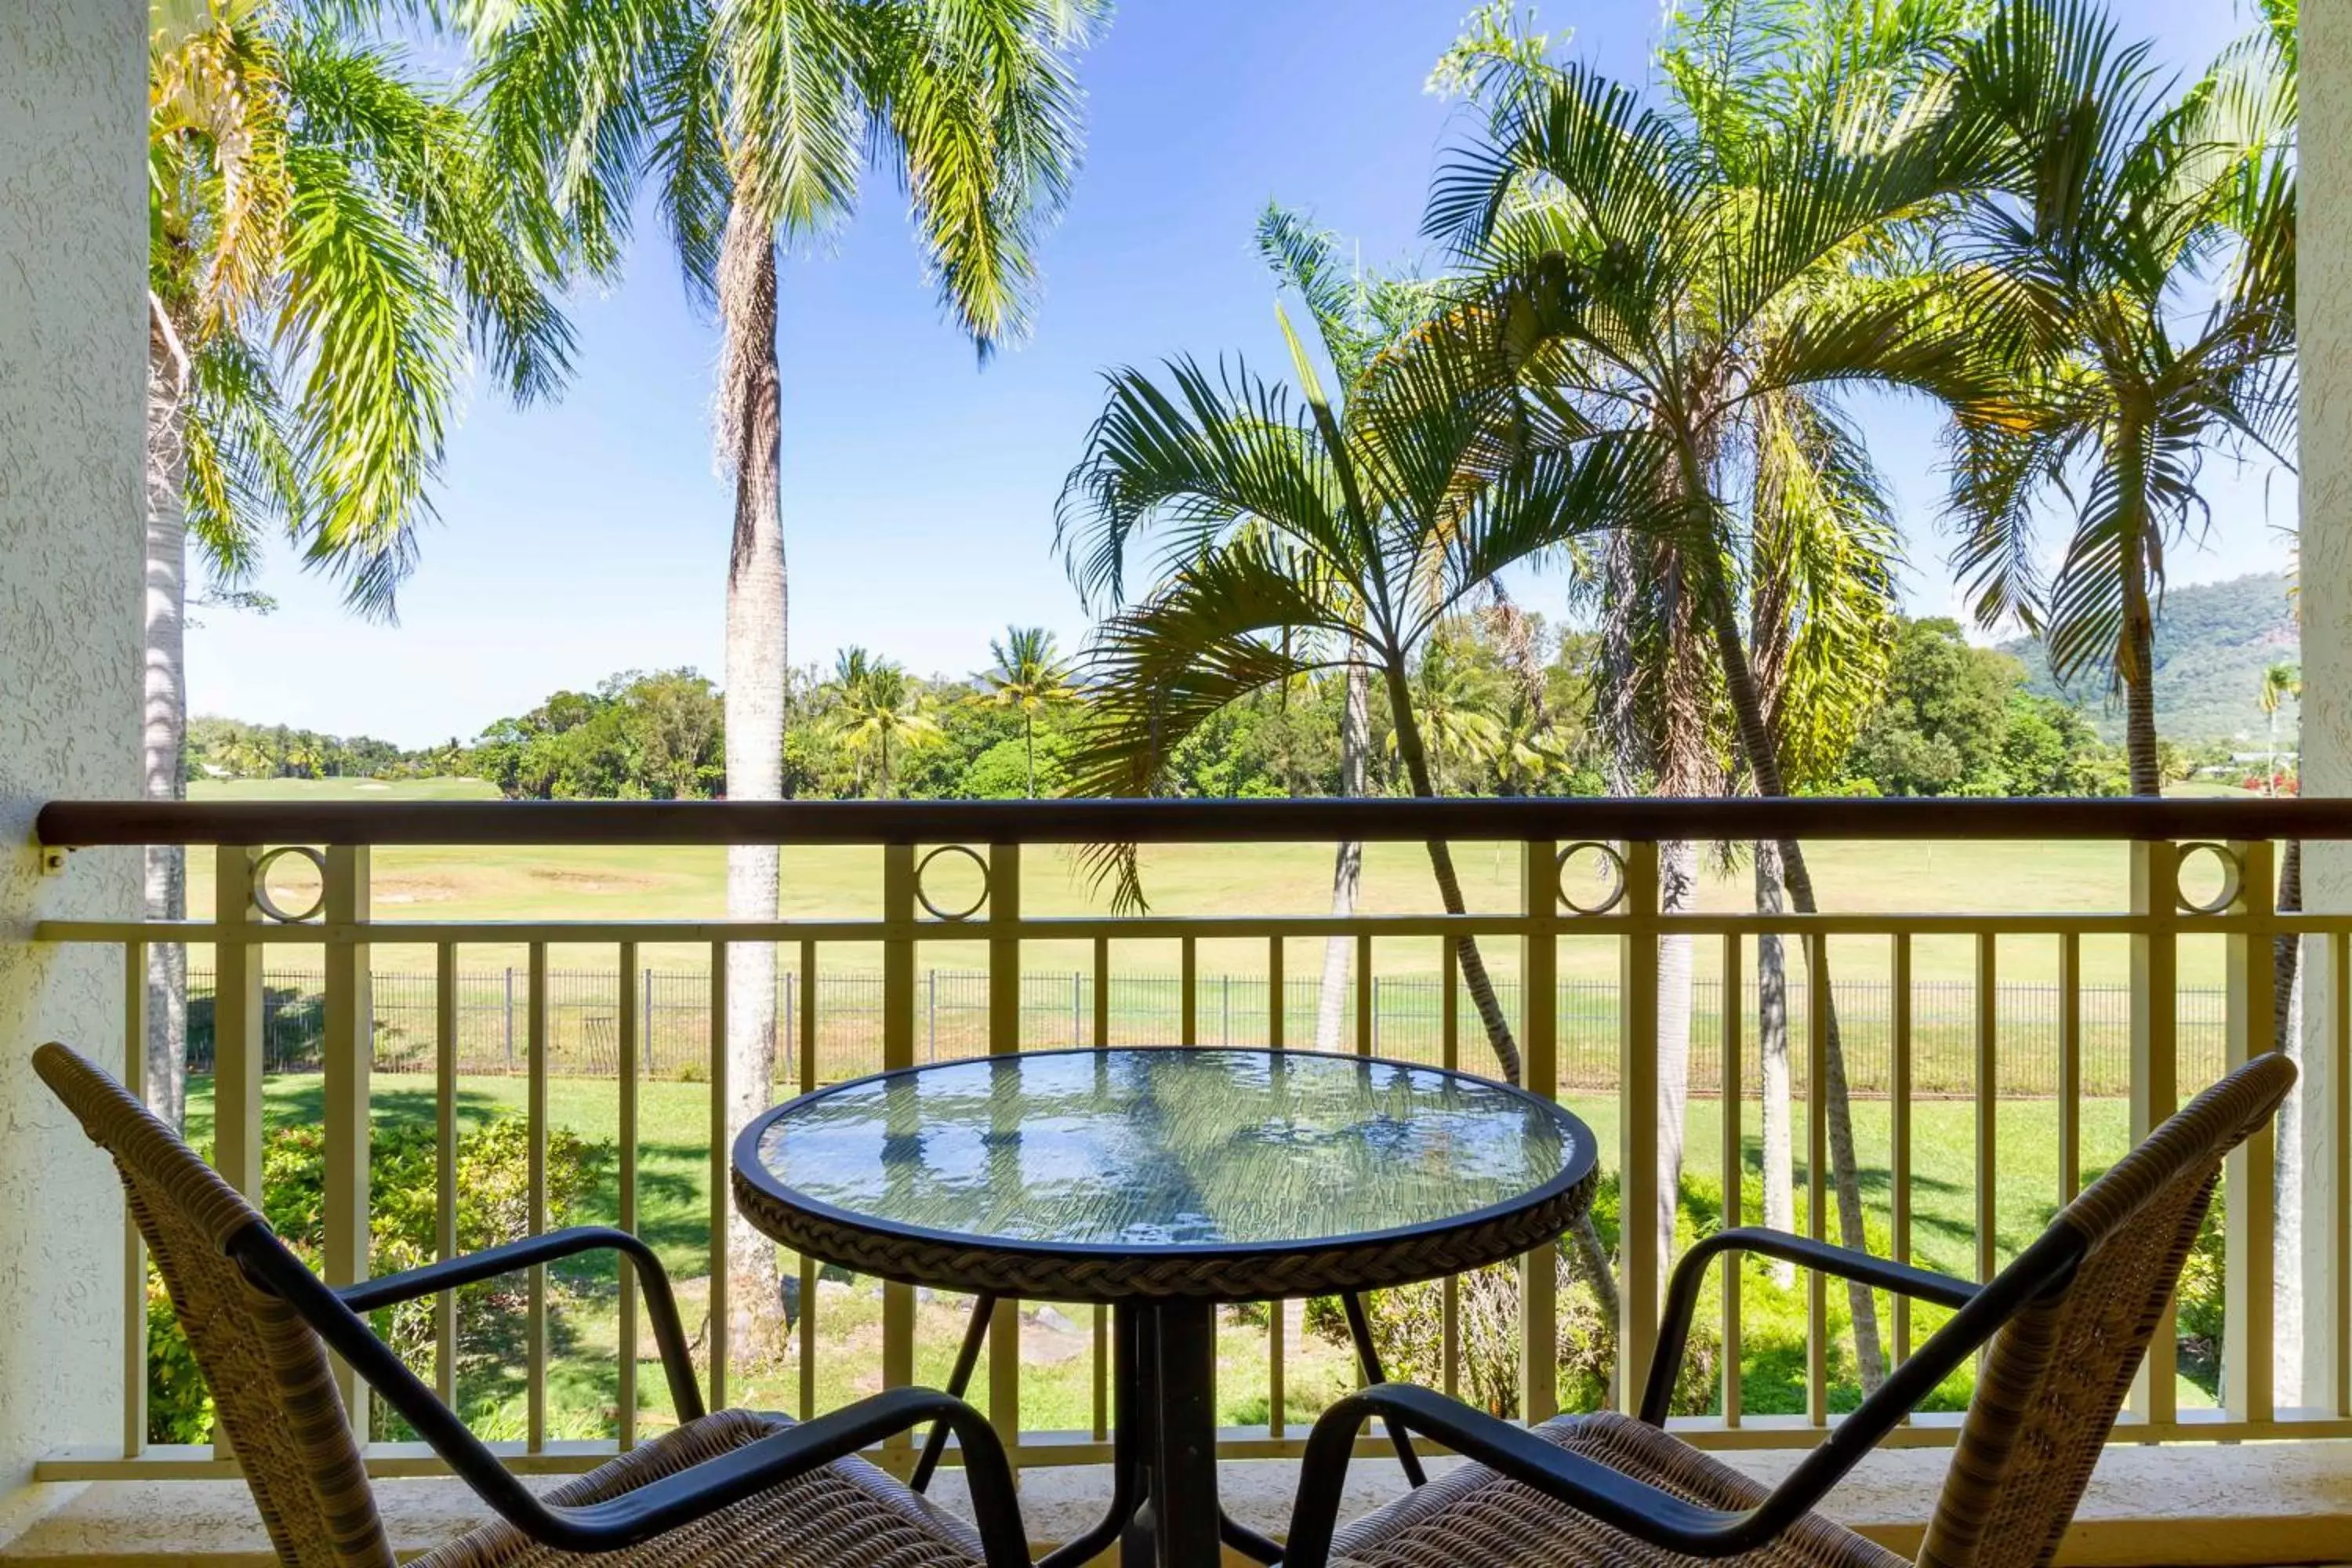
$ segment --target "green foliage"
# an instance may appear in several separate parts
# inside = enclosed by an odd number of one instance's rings
[[[464,755],[465,769],[498,785],[509,798],[705,798],[718,792],[724,780],[722,704],[710,682],[689,668],[646,674],[627,671],[609,678],[593,692],[560,691],[529,714],[495,722]]]
[[[458,753],[454,745],[409,752],[388,742],[363,736],[340,737],[283,725],[257,725],[222,717],[196,717],[188,725],[184,759],[185,775],[190,781],[202,778],[400,778],[435,775],[448,772]]]
[[[425,1265],[437,1257],[437,1133],[429,1122],[388,1120],[373,1128],[370,1153],[370,1255],[372,1274],[381,1276]],[[530,1132],[524,1117],[500,1115],[459,1134],[456,1151],[456,1249],[463,1255],[520,1239],[530,1234]],[[263,1210],[272,1227],[308,1265],[318,1268],[323,1258],[326,1137],[323,1127],[307,1121],[269,1129],[263,1149]],[[150,1274],[150,1440],[180,1443],[210,1439],[214,1405],[159,1278]],[[545,1166],[547,1221],[551,1229],[570,1224],[614,1157],[610,1143],[592,1143],[560,1125],[548,1131]],[[523,1307],[520,1275],[468,1285],[456,1292],[460,1355],[501,1354]],[[371,1319],[375,1331],[406,1358],[430,1354],[436,1302],[429,1299],[379,1310]]]
[[[2024,689],[2024,669],[2007,653],[1969,645],[1955,620],[1929,618],[1901,622],[1883,699],[1866,721],[1845,765],[1849,780],[1867,781],[1872,792],[1897,795],[2097,795],[2121,794],[2127,783],[2121,755],[2097,737],[2079,710]]]

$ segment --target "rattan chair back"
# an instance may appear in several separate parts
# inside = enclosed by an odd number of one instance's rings
[[[214,1398],[219,1425],[236,1457],[280,1560],[301,1568],[392,1568],[393,1556],[321,1340],[282,1300],[251,1283],[225,1249],[231,1239],[267,1224],[251,1205],[111,1077],[62,1045],[51,1043],[34,1053],[36,1071],[118,1166],[130,1211],[149,1248]]]
[[[2295,1079],[2287,1059],[2271,1054],[2249,1062],[2202,1093],[2067,1205],[2053,1223],[2078,1235],[2084,1251],[2070,1279],[2030,1303],[2005,1325],[1991,1346],[1917,1563],[1924,1568],[2038,1568],[2053,1560],[2196,1238],[2227,1154],[2269,1121]]]

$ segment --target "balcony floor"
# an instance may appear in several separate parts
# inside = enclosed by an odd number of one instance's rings
[[[2173,1563],[2258,1568],[2263,1565],[2327,1563],[2352,1568],[2352,1440],[2214,1447],[2118,1447],[2106,1454],[2059,1562],[2082,1568],[2161,1568]],[[14,1568],[117,1568],[168,1563],[225,1568],[272,1563],[257,1517],[241,1482],[163,1480],[53,1485],[45,1489],[47,1510],[0,1547],[0,1561]],[[1946,1461],[1938,1450],[1909,1448],[1875,1454],[1832,1497],[1831,1513],[1897,1551],[1915,1550]],[[401,1556],[414,1555],[478,1523],[483,1513],[470,1494],[448,1479],[379,1481],[379,1499]],[[1108,1491],[1108,1473],[1097,1467],[1031,1469],[1023,1489],[1033,1539],[1043,1544],[1065,1539],[1093,1521]],[[1269,1533],[1284,1528],[1297,1468],[1287,1461],[1230,1462],[1222,1472],[1226,1501],[1238,1519]],[[1402,1489],[1393,1461],[1364,1459],[1350,1468],[1349,1510],[1362,1512]],[[1726,1458],[1762,1479],[1775,1479],[1796,1461],[1791,1452],[1743,1451]],[[936,1489],[942,1502],[961,1506],[959,1473],[948,1469]]]

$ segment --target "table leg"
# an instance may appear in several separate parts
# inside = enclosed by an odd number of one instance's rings
[[[1156,1306],[1156,1407],[1147,1414],[1151,1431],[1152,1479],[1158,1568],[1217,1568],[1221,1562],[1222,1513],[1218,1496],[1213,1385],[1215,1340],[1214,1309],[1206,1303],[1171,1302]]]

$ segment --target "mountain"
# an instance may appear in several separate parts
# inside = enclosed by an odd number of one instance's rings
[[[2236,742],[2242,750],[2260,745],[2266,729],[2259,700],[2265,670],[2273,664],[2298,658],[2299,646],[2284,575],[2272,573],[2168,590],[2160,607],[2155,638],[2157,713],[2160,735],[2183,743]],[[2029,689],[2073,700],[2086,710],[2105,738],[2119,742],[2125,723],[2119,700],[2111,700],[2105,670],[2084,671],[2063,691],[2052,676],[2038,639],[2025,638],[2001,645],[2026,666]],[[2280,714],[2281,744],[2291,744],[2297,718],[2292,702]]]

